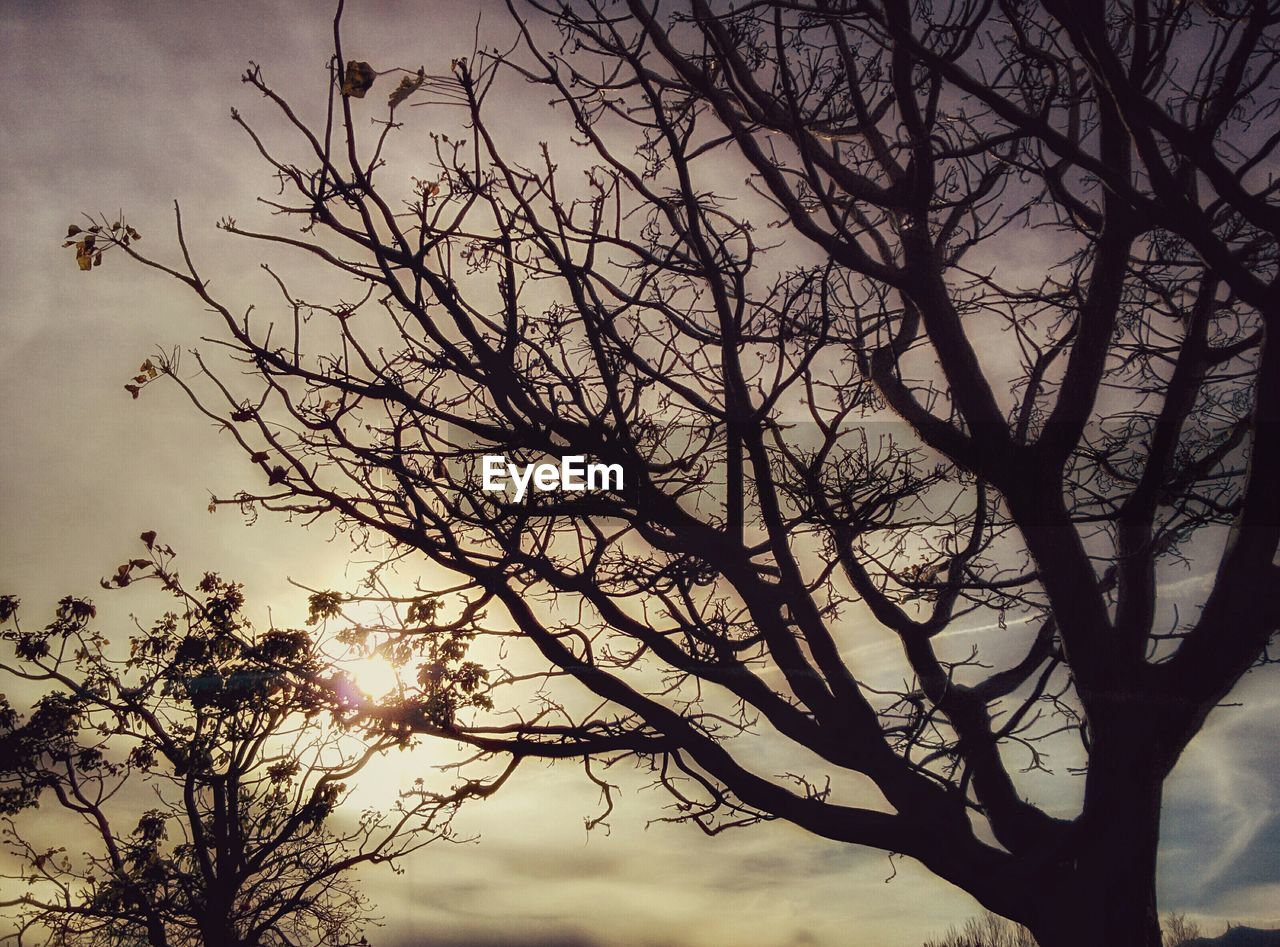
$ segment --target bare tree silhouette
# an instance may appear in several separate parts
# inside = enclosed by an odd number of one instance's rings
[[[0,695],[0,837],[17,867],[0,904],[11,910],[17,928],[8,940],[84,947],[125,944],[215,947],[367,944],[361,932],[373,919],[370,905],[350,876],[356,865],[389,863],[435,840],[450,837],[449,820],[456,802],[482,786],[461,787],[454,799],[413,792],[387,813],[370,809],[336,821],[334,811],[350,797],[352,781],[377,754],[404,745],[405,736],[378,728],[353,730],[349,704],[359,696],[352,681],[332,669],[307,631],[273,629],[259,633],[246,620],[241,586],[206,573],[193,593],[185,591],[172,567],[172,551],[147,534],[147,556],[120,565],[112,584],[159,579],[179,604],[146,628],[139,624],[125,651],[95,628],[96,608],[86,599],[64,597],[51,624],[36,631],[22,628],[14,596],[0,597],[1,637],[15,653],[0,664],[8,683],[42,690],[25,718]],[[54,822],[33,817],[40,803],[52,803],[64,814]]]
[[[601,762],[632,756],[651,765],[683,817],[709,830],[781,818],[828,838],[907,855],[1033,932],[1041,944],[1159,945],[1154,876],[1163,781],[1211,711],[1265,652],[1277,625],[1280,369],[1275,144],[1278,6],[1273,2],[908,3],[816,0],[673,4],[538,1],[510,9],[520,38],[508,52],[476,50],[441,76],[349,60],[337,25],[325,119],[311,128],[253,65],[243,78],[276,106],[304,158],[235,115],[280,181],[270,206],[300,231],[259,232],[226,218],[223,230],[305,256],[352,280],[355,295],[323,303],[292,290],[273,262],[278,299],[241,315],[217,296],[179,233],[180,263],[145,256],[122,221],[70,235],[82,266],[116,249],[183,282],[220,319],[217,340],[235,366],[199,354],[197,375],[158,365],[247,452],[268,485],[219,502],[341,521],[392,560],[413,553],[459,577],[464,626],[527,654],[486,685],[499,706],[536,672],[543,685],[535,714],[426,721],[401,708],[399,725],[460,740],[495,758],[553,757]],[[499,453],[525,462],[573,452],[625,467],[625,491],[535,493],[520,503],[479,489],[476,458]],[[547,95],[570,141],[544,144],[536,161],[507,145],[514,114],[493,100],[516,74]],[[794,778],[771,777],[739,749],[754,731],[772,732],[818,761]],[[1083,805],[1069,818],[1035,805],[1022,772],[1049,770],[1051,754],[1064,781],[1083,773]],[[387,177],[402,129],[461,116],[467,132],[420,138],[410,187]],[[906,661],[899,685],[876,677],[854,647],[890,639]],[[1161,584],[1189,561],[1208,591],[1194,609]],[[406,619],[406,640],[437,633],[434,616]],[[996,630],[960,643],[950,631],[984,625]],[[384,108],[369,89],[395,82]]]

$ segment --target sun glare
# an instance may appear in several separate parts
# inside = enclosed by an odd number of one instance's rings
[[[372,655],[351,661],[348,667],[357,687],[372,699],[377,700],[391,695],[397,691],[401,683],[400,672],[391,662],[381,655]]]

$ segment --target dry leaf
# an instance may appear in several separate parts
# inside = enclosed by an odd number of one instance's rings
[[[377,75],[368,62],[350,60],[345,68],[341,91],[344,95],[357,98],[362,98],[375,81]]]
[[[397,87],[390,95],[388,101],[389,108],[393,109],[404,101],[422,86],[425,80],[425,71],[421,66],[415,76],[404,76]]]
[[[94,263],[96,253],[95,248],[95,239],[92,235],[87,237],[75,243],[76,251],[76,261],[78,266],[81,271],[87,271],[91,269]]]

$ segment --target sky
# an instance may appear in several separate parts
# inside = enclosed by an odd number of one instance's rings
[[[232,511],[206,512],[209,493],[231,493],[245,460],[172,393],[132,401],[121,386],[154,349],[195,345],[209,323],[178,285],[111,259],[93,274],[78,273],[61,237],[83,212],[123,212],[156,253],[172,249],[172,201],[180,198],[195,254],[221,286],[249,297],[264,290],[254,254],[212,226],[224,214],[248,217],[272,182],[229,116],[230,106],[266,115],[239,75],[250,59],[300,101],[322,102],[331,13],[327,3],[16,2],[0,1],[0,46],[5,58],[5,93],[0,99],[0,456],[0,592],[18,593],[37,615],[61,594],[91,592],[148,528],[175,547],[189,570],[217,569],[245,581],[252,603],[269,603],[276,623],[301,622],[306,597],[287,580],[332,587],[352,576],[343,539],[266,518],[250,529]],[[608,831],[585,832],[583,820],[597,811],[596,790],[574,767],[530,767],[493,799],[465,811],[459,827],[482,837],[476,844],[430,846],[395,875],[383,869],[363,876],[386,922],[372,941],[392,947],[426,944],[880,945],[909,947],[980,910],[972,899],[911,863],[815,838],[777,822],[708,839],[691,826],[649,825],[666,800],[636,776],[619,775],[624,791]],[[1244,707],[1221,710],[1191,747],[1167,788],[1160,886],[1162,908],[1184,908],[1212,925],[1228,919],[1280,924],[1280,754],[1273,736],[1280,697],[1259,678],[1243,686]],[[345,41],[351,57],[442,71],[451,58],[470,53],[478,6],[461,0],[417,4],[355,0],[349,7]],[[429,746],[378,763],[370,798],[393,790],[442,758]],[[498,41],[511,34],[500,9],[484,9],[480,32]],[[530,134],[527,119],[510,126],[514,137]]]

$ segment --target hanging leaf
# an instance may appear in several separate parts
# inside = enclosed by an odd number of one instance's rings
[[[363,98],[376,79],[376,74],[372,67],[367,62],[351,60],[347,64],[344,74],[341,91],[344,95],[357,98]]]
[[[155,530],[149,530],[141,534],[140,539],[146,544],[149,549],[153,547],[157,534]]]
[[[276,466],[270,471],[269,480],[269,485],[274,485],[284,483],[286,479],[286,470],[281,466]]]
[[[69,225],[66,237],[69,239],[81,233],[82,229],[75,225]]]
[[[404,76],[397,87],[390,95],[388,101],[389,108],[393,109],[404,101],[421,87],[425,80],[425,71],[421,66],[415,76]]]
[[[87,236],[82,240],[78,241],[74,244],[76,248],[76,261],[78,266],[81,271],[88,271],[93,267],[96,254],[95,247],[96,239],[92,236]]]

